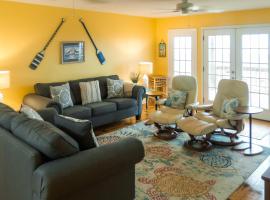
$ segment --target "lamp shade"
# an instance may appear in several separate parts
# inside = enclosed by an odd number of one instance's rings
[[[151,62],[140,62],[139,65],[139,69],[141,74],[145,74],[148,75],[153,73],[153,63]]]
[[[0,89],[5,89],[10,87],[10,72],[8,71],[0,71]]]

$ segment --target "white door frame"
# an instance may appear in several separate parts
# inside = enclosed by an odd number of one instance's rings
[[[172,80],[173,74],[173,67],[174,69],[173,62],[174,56],[173,51],[174,43],[173,45],[174,39],[173,41],[174,37],[179,36],[191,36],[192,38],[192,68],[191,72],[193,76],[197,77],[197,29],[173,29],[168,31],[168,84],[170,89],[171,87]]]

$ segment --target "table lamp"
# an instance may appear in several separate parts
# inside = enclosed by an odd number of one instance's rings
[[[146,88],[148,88],[149,82],[148,74],[149,75],[153,73],[153,63],[151,62],[140,62],[139,64],[140,74],[141,74],[144,76],[142,77],[143,81],[143,86]]]
[[[5,89],[9,88],[10,84],[10,72],[8,71],[0,71],[0,89]],[[3,100],[3,95],[0,91],[0,102],[4,101]]]

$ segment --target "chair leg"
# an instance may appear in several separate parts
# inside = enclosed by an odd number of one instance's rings
[[[212,136],[210,140],[211,142],[212,143],[216,145],[227,146],[234,146],[239,144],[243,142],[242,141],[238,136],[237,137],[238,131],[231,133],[232,132],[227,132],[224,128],[220,128],[220,132],[216,131]]]

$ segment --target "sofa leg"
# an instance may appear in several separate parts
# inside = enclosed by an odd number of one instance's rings
[[[141,115],[136,115],[136,120],[141,120]]]

